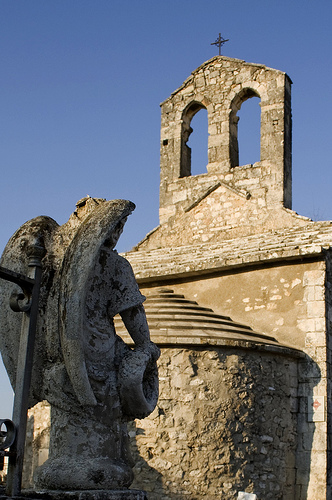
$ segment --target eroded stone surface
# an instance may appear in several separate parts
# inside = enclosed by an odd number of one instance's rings
[[[207,347],[203,348],[164,348],[159,362],[160,386],[160,399],[154,412],[145,421],[137,420],[131,427],[133,455],[136,460],[134,486],[147,490],[149,500],[206,498],[213,499],[235,499],[239,491],[255,492],[259,498],[295,500],[295,486],[293,481],[295,474],[297,369],[296,359],[282,357],[274,353],[262,353],[246,350]]]
[[[35,471],[36,489],[65,490],[117,489],[129,486],[133,478],[130,460],[126,422],[130,418],[146,416],[153,411],[158,397],[158,380],[155,362],[159,355],[158,349],[151,343],[143,306],[144,297],[139,291],[130,264],[113,250],[126,219],[134,208],[133,204],[124,200],[105,200],[86,198],[77,203],[77,209],[68,222],[60,227],[49,217],[40,217],[26,223],[15,234],[6,246],[0,264],[14,271],[25,272],[25,247],[34,236],[43,238],[47,252],[43,262],[43,273],[30,403],[47,400],[51,406],[50,444],[49,459]],[[5,283],[1,290],[1,303],[4,313],[1,317],[1,349],[11,381],[14,387],[21,317],[9,309],[8,300],[11,284]],[[136,346],[132,351],[115,333],[113,316],[119,312]]]

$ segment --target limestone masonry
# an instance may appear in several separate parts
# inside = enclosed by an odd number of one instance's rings
[[[160,225],[124,257],[131,263],[142,292],[147,298],[145,305],[152,339],[163,351],[159,360],[160,396],[156,409],[147,419],[133,422],[130,432],[135,475],[134,488],[147,491],[149,500],[211,500],[249,498],[261,500],[315,500],[332,499],[331,476],[331,321],[332,314],[331,222],[314,222],[291,211],[291,80],[284,72],[218,55],[197,68],[177,90],[161,104]],[[237,129],[237,113],[244,101],[259,96],[261,109],[261,160],[253,165],[239,165]],[[204,107],[208,115],[208,163],[204,174],[191,176],[191,151],[187,144],[193,116]],[[31,410],[31,431],[35,462],[42,461],[47,453],[47,418],[44,426],[37,422],[39,410]],[[116,330],[129,342],[120,320],[115,318]],[[27,461],[26,482],[31,478],[31,461]]]
[[[221,327],[218,334],[203,338],[194,331],[190,341],[191,318],[178,327],[177,334],[167,338],[165,325],[161,325],[159,345],[164,345],[159,365],[161,390],[158,407],[147,420],[136,424],[136,446],[141,457],[136,464],[136,485],[151,491],[149,498],[188,498],[235,499],[243,492],[256,494],[258,499],[331,499],[331,410],[329,401],[331,356],[331,256],[332,228],[330,222],[314,222],[291,211],[291,79],[284,73],[264,66],[218,56],[208,61],[194,71],[186,81],[161,104],[161,150],[160,225],[126,255],[133,267],[144,295],[155,294],[160,287],[166,287],[205,307],[277,340],[280,344],[273,351],[271,340],[263,344],[260,337],[244,344],[236,331],[231,338]],[[254,96],[261,98],[261,160],[253,165],[238,165],[237,112],[244,101]],[[204,174],[191,176],[190,151],[187,144],[192,116],[204,107],[208,115],[208,163]],[[157,334],[147,308],[152,338]],[[167,320],[170,329],[178,321],[175,314]],[[295,350],[282,351],[287,345]]]

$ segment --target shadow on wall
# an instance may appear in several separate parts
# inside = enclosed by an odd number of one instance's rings
[[[137,445],[136,436],[140,436],[141,439],[144,438],[145,430],[137,426],[137,421],[128,422],[128,428],[130,439],[130,449],[133,461],[133,469],[135,478],[131,486],[131,489],[142,489],[147,492],[148,500],[160,500],[160,492],[164,491],[162,474],[148,464],[147,460],[151,460],[154,458],[158,461],[158,457],[154,457],[153,452],[152,448],[146,447],[143,453],[140,453]],[[169,498],[166,494],[164,498]],[[142,456],[143,454],[147,456]]]
[[[228,349],[215,352],[211,349],[196,351],[190,350],[162,349],[163,353],[160,359],[160,398],[156,409],[149,417],[133,424],[130,430],[135,477],[132,487],[147,490],[149,500],[194,500],[203,498],[233,500],[244,492],[265,500],[306,500],[310,498],[322,498],[321,493],[325,481],[317,476],[325,474],[316,467],[319,456],[324,457],[325,452],[320,450],[318,444],[325,422],[313,421],[320,416],[311,411],[314,389],[321,381],[320,367],[310,358],[294,351],[295,357],[236,349]],[[170,367],[167,378],[165,367]],[[167,394],[166,381],[170,387]]]
[[[326,457],[326,451],[321,449],[319,444],[322,440],[326,441],[325,431],[326,411],[324,398],[315,395],[314,388],[321,382],[321,372],[317,363],[307,355],[299,361],[298,370],[298,402],[297,425],[296,475],[296,500],[307,500],[310,498],[324,498],[327,493],[322,491],[326,484],[325,469],[319,465],[321,461],[320,458]]]

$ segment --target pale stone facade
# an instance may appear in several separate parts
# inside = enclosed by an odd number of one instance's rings
[[[160,225],[124,257],[130,261],[143,294],[147,296],[146,309],[152,338],[163,351],[159,360],[160,398],[154,413],[143,421],[137,419],[131,430],[135,477],[133,487],[147,490],[149,500],[237,499],[246,498],[294,500],[332,499],[331,478],[331,357],[332,279],[331,258],[332,222],[314,222],[291,211],[291,81],[285,73],[260,65],[219,56],[204,63],[162,104],[161,137]],[[243,101],[254,96],[261,98],[261,159],[253,165],[238,166],[237,113]],[[202,108],[207,108],[209,141],[207,173],[191,176],[190,151],[187,145],[192,117]],[[121,324],[116,321],[117,331],[121,333]]]
[[[210,431],[210,445],[201,443],[199,429],[205,429],[208,409],[204,397],[209,397],[215,376],[222,376],[221,356],[232,359],[234,347],[214,347],[215,363],[210,359],[212,342],[206,341],[198,364],[211,383],[200,402],[201,387],[198,382],[192,405],[201,417],[196,444],[200,449],[200,466],[181,467],[184,437],[187,425],[180,417],[188,403],[182,394],[174,401],[179,377],[176,373],[184,367],[182,383],[186,392],[196,378],[186,374],[190,356],[182,344],[176,350],[176,341],[163,352],[160,362],[161,394],[157,409],[147,422],[137,424],[137,448],[147,464],[137,463],[136,485],[147,487],[147,472],[160,474],[159,491],[154,481],[151,498],[237,498],[241,491],[256,494],[259,499],[278,498],[283,499],[332,498],[330,479],[331,459],[331,410],[328,398],[330,391],[331,342],[330,338],[331,280],[330,250],[332,231],[331,222],[314,222],[291,211],[291,134],[290,79],[282,72],[224,57],[216,57],[200,66],[162,105],[161,151],[160,226],[153,231],[131,252],[127,254],[144,294],[154,293],[155,289],[165,285],[204,306],[276,338],[280,343],[302,351],[304,357],[292,358],[285,369],[286,357],[276,357],[272,375],[275,384],[280,379],[292,406],[279,415],[280,401],[275,397],[263,413],[272,437],[262,471],[260,453],[241,452],[247,435],[254,441],[249,419],[245,421],[233,455],[229,457],[227,471],[217,460],[213,450],[225,450],[227,428],[233,428],[235,416],[223,423],[216,403],[215,429]],[[253,165],[238,166],[236,113],[244,100],[253,96],[261,97],[261,160]],[[191,118],[202,107],[207,108],[209,140],[207,174],[190,176],[190,153],[186,144]],[[267,399],[269,394],[263,387],[269,372],[263,368],[260,381],[256,380],[249,392],[254,408],[259,412],[255,390],[260,388]],[[286,416],[297,420],[287,446],[282,442],[282,430],[287,428]],[[264,366],[255,347],[251,346],[245,354],[246,359]],[[158,408],[163,409],[170,390],[162,389],[166,385],[171,387],[170,415],[158,415]],[[287,449],[290,453],[282,464],[274,454]],[[176,422],[172,431],[162,421],[168,417]],[[238,397],[233,396],[233,409],[241,408]],[[196,376],[204,387],[204,378],[198,370]],[[281,423],[275,430],[269,419]],[[194,460],[195,450],[185,452]],[[212,455],[215,468],[207,466]],[[246,474],[248,461],[252,469],[250,475]],[[241,411],[246,412],[245,397]],[[285,470],[276,480],[275,473]],[[224,381],[219,384],[226,390]]]

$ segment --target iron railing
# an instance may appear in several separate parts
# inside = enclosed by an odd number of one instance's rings
[[[41,261],[46,252],[41,239],[36,237],[35,243],[28,248],[28,255],[29,277],[0,266],[0,278],[15,283],[20,287],[21,291],[12,293],[9,299],[10,306],[13,311],[23,313],[18,356],[12,420],[6,419],[0,420],[0,468],[4,461],[4,457],[8,456],[8,468],[6,490],[6,494],[11,497],[18,496],[21,491],[22,474],[28,410],[33,358],[39,302],[39,296],[42,273]]]

